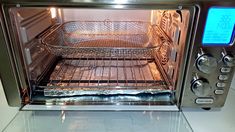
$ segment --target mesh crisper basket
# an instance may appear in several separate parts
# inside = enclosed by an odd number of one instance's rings
[[[42,41],[50,52],[56,55],[63,56],[67,56],[71,54],[77,53],[94,55],[111,56],[120,56],[120,54],[125,55],[136,54],[136,55],[140,54],[151,55],[152,51],[157,49],[157,40],[153,37],[152,32],[152,28],[150,24],[146,22],[134,21],[76,21],[74,22],[68,22],[63,24],[43,38]]]

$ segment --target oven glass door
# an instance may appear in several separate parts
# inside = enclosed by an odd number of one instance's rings
[[[85,111],[87,112],[81,111],[20,111],[6,128],[3,132],[15,132],[13,131],[22,132],[69,132],[116,132],[151,132],[155,131],[160,132],[193,132],[185,117],[184,117],[183,113],[179,112],[170,112],[148,111]]]

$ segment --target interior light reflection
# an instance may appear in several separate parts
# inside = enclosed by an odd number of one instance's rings
[[[51,16],[53,18],[57,17],[56,16],[56,8],[50,8]]]

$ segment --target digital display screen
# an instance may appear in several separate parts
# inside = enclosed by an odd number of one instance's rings
[[[222,45],[227,46],[231,45],[234,39],[234,35],[235,31],[234,32],[235,24],[235,8],[226,8],[216,7],[212,7],[211,9],[210,7],[208,14],[205,27],[203,36],[202,43],[205,46],[211,46]]]

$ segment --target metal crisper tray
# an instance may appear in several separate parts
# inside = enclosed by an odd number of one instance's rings
[[[43,85],[37,86],[43,90],[45,96],[65,96],[88,95],[133,95],[146,93],[149,94],[156,94],[166,92],[171,92],[162,76],[157,64],[155,56],[159,46],[158,39],[163,38],[159,31],[155,31],[159,28],[150,26],[150,24],[145,22],[136,22],[128,21],[114,22],[106,21],[100,22],[89,21],[85,22],[70,22],[63,24],[55,30],[48,34],[42,41],[50,52],[54,54],[62,57],[62,58],[55,67],[48,80],[44,80]]]
[[[131,55],[129,54],[134,54],[138,55],[139,53],[144,54],[149,54],[152,50],[156,50],[159,46],[159,41],[160,37],[156,37],[160,32],[155,30],[159,30],[158,26],[153,27],[157,29],[153,29],[149,22],[136,21],[77,21],[73,22],[68,22],[63,24],[53,31],[47,35],[42,40],[42,42],[49,51],[54,54],[60,56],[67,56],[76,53],[87,54],[85,55],[92,54],[96,54],[104,56],[115,54],[116,57],[121,50],[121,56],[126,54]]]

